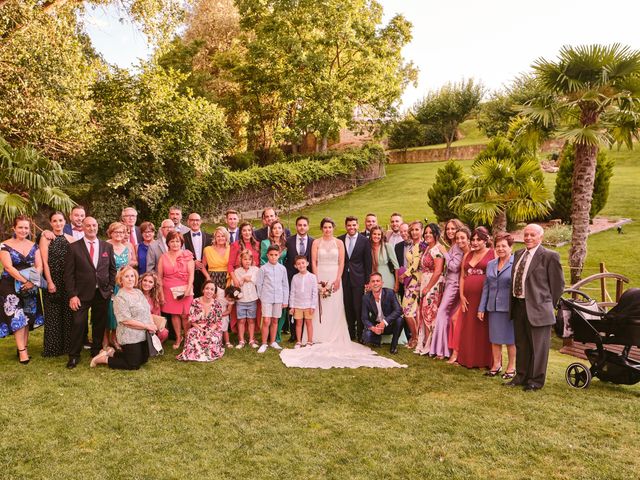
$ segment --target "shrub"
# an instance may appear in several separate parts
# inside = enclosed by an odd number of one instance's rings
[[[544,243],[556,246],[557,245],[571,241],[572,231],[572,227],[569,225],[554,225],[544,230]]]
[[[437,171],[434,182],[427,193],[428,200],[427,203],[432,209],[436,217],[438,222],[443,222],[455,217],[459,217],[459,212],[455,209],[449,206],[450,200],[460,194],[467,186],[467,178],[463,171],[462,167],[454,161],[449,161]]]
[[[409,148],[443,143],[444,139],[441,133],[433,127],[421,124],[412,116],[408,116],[392,125],[389,135],[389,148],[394,149],[405,149]]]
[[[575,151],[573,145],[567,144],[561,152],[559,166],[554,193],[554,217],[562,220],[567,223],[571,223],[572,187],[572,181]],[[591,208],[589,214],[591,220],[605,207],[608,197],[610,180],[613,174],[614,161],[608,158],[605,151],[600,150],[597,157],[595,177]]]

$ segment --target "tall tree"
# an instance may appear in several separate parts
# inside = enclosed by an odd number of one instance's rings
[[[412,65],[403,60],[400,49],[411,40],[411,24],[399,14],[392,18],[387,25],[382,25],[382,7],[376,0],[356,0],[345,2],[338,0],[236,0],[243,32],[243,43],[247,50],[246,63],[235,70],[248,100],[251,123],[260,125],[261,135],[270,134],[276,141],[287,139],[295,142],[297,138],[308,133],[315,133],[321,140],[324,148],[328,138],[338,133],[339,129],[353,123],[356,108],[365,106],[375,111],[378,117],[385,118],[393,112],[406,84],[415,79],[416,72]]]
[[[459,83],[449,83],[438,90],[430,93],[414,106],[414,116],[420,123],[433,126],[441,132],[446,144],[445,158],[449,160],[451,145],[456,138],[458,127],[465,120],[477,109],[484,94],[485,90],[482,84],[470,79],[463,80]]]
[[[537,79],[544,91],[542,95],[526,103],[521,112],[545,128],[554,122],[563,125],[559,134],[575,146],[575,157],[572,184],[572,196],[571,217],[573,229],[569,257],[572,284],[580,279],[587,253],[587,239],[598,151],[601,144],[623,143],[632,148],[633,138],[639,139],[640,114],[640,52],[619,44],[608,45],[566,46],[562,48],[556,61],[551,61],[541,58],[534,63],[533,68]]]

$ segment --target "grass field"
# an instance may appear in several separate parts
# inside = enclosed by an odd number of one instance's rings
[[[484,378],[480,372],[416,356],[403,348],[396,359],[410,367],[405,369],[312,370],[286,369],[272,349],[260,358],[253,350],[230,351],[219,361],[209,364],[186,364],[175,362],[171,351],[134,373],[89,368],[86,355],[76,370],[65,370],[66,359],[41,359],[42,330],[34,332],[30,341],[31,364],[24,366],[17,364],[13,339],[0,341],[0,382],[3,390],[0,405],[0,475],[1,479],[48,478],[108,479],[131,478],[173,478],[452,479],[622,479],[637,478],[640,467],[637,447],[640,412],[640,386],[617,386],[595,380],[586,391],[571,390],[564,381],[564,370],[573,359],[556,352],[559,342],[554,341],[546,388],[534,394],[504,389],[499,380]],[[409,219],[433,216],[426,204],[426,193],[440,164],[388,165],[386,178],[358,189],[345,197],[306,210],[317,233],[320,218],[329,214],[340,224],[345,215],[375,211],[383,223],[395,209]],[[639,285],[637,240],[640,229],[639,153],[616,152],[617,165],[605,214],[634,218],[622,236],[610,231],[589,238],[589,269],[603,259],[611,269],[630,276],[635,286]],[[566,248],[560,250],[566,262]]]

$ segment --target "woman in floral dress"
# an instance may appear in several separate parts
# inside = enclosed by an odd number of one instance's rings
[[[402,302],[402,308],[405,321],[411,333],[411,337],[406,346],[409,348],[415,348],[417,344],[417,318],[419,307],[419,303],[421,279],[420,260],[424,247],[421,241],[423,226],[421,222],[416,221],[409,224],[409,237],[413,245],[407,252],[405,262],[405,268],[398,269],[399,281],[404,282],[404,296]]]
[[[437,224],[431,223],[424,229],[423,238],[427,246],[420,259],[421,281],[420,288],[421,292],[420,309],[418,324],[418,338],[415,353],[422,355],[428,354],[430,349],[434,324],[436,319],[442,293],[442,289],[444,262],[444,254],[443,249],[438,243],[440,236],[440,230]]]
[[[176,358],[181,361],[188,361],[209,362],[221,358],[224,353],[222,338],[222,308],[216,297],[216,284],[208,279],[203,285],[203,296],[193,300],[191,305],[188,319],[191,326],[186,335],[184,349]]]
[[[13,228],[16,238],[11,238],[0,244],[0,263],[3,269],[0,279],[0,332],[0,339],[13,334],[16,342],[18,358],[20,363],[27,364],[30,358],[27,351],[28,337],[29,330],[42,325],[44,321],[38,298],[38,290],[35,277],[42,273],[42,262],[38,246],[29,239],[31,219],[21,214],[13,221]],[[20,288],[16,291],[16,284],[20,284]]]

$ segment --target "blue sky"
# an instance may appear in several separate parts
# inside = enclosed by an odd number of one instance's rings
[[[640,35],[637,23],[640,16],[640,3],[635,0],[610,0],[606,2],[591,0],[538,0],[532,3],[519,0],[467,0],[447,1],[417,0],[379,0],[384,8],[386,20],[396,13],[402,13],[414,25],[412,42],[403,50],[405,58],[412,61],[420,70],[418,88],[409,87],[403,97],[404,107],[410,106],[427,92],[449,82],[472,77],[480,80],[491,89],[498,89],[521,72],[527,71],[534,60],[540,57],[554,59],[563,45],[618,42],[640,49]],[[86,20],[89,33],[95,46],[109,62],[125,67],[137,64],[140,58],[147,58],[149,51],[144,35],[126,21],[120,21],[115,11],[99,7],[88,14]]]

